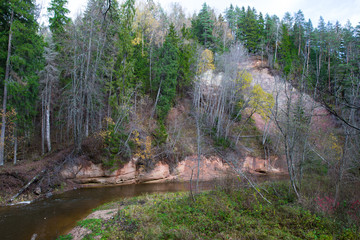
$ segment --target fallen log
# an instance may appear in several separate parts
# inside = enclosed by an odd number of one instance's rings
[[[27,189],[30,185],[42,175],[47,171],[45,169],[43,170],[38,174],[31,179],[26,185],[19,190],[17,194],[12,197],[8,202],[10,203],[12,202]]]

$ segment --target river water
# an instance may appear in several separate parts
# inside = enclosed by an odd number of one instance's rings
[[[35,233],[38,235],[37,240],[44,239],[55,239],[60,235],[65,234],[73,228],[77,222],[91,213],[91,210],[104,203],[117,199],[136,196],[147,193],[185,191],[189,189],[189,183],[158,183],[154,184],[141,184],[111,187],[93,188],[86,188],[69,191],[62,194],[56,195],[46,199],[37,201],[27,205],[19,205],[4,207],[0,208],[0,239],[5,240],[30,240],[32,235]],[[209,189],[208,183],[202,186]]]
[[[183,191],[189,191],[189,182],[183,183],[164,183],[142,184],[137,184],[121,186],[77,189],[53,196],[47,199],[39,200],[27,205],[19,205],[3,207],[0,208],[0,240],[30,240],[34,233],[38,234],[37,240],[48,240],[55,239],[59,236],[65,234],[75,227],[77,222],[91,213],[91,210],[107,202],[127,197],[132,197],[148,193],[156,193]],[[208,190],[219,184],[219,180],[209,182],[200,182],[200,190]],[[286,178],[286,176],[274,176],[270,177],[257,177],[257,181],[280,180]]]

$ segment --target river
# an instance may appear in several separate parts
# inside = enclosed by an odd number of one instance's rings
[[[189,189],[189,183],[158,183],[154,184],[143,184],[109,187],[77,189],[53,196],[43,200],[35,201],[31,204],[10,206],[0,208],[0,239],[5,240],[30,240],[32,235],[35,233],[38,235],[37,240],[47,239],[55,239],[60,235],[65,234],[73,228],[77,222],[91,213],[91,210],[102,204],[117,199],[136,196],[147,193],[185,191]],[[208,184],[204,184],[203,188],[209,188]]]
[[[137,184],[121,186],[90,188],[77,189],[53,196],[46,199],[35,201],[30,204],[9,206],[0,208],[0,240],[30,240],[34,233],[38,234],[37,240],[49,240],[54,239],[69,232],[72,228],[76,226],[76,222],[84,218],[91,213],[91,210],[107,202],[127,197],[132,197],[148,193],[157,193],[183,191],[189,191],[189,182],[178,183],[165,183]],[[280,175],[278,176],[272,176],[256,177],[256,180],[261,182],[269,180],[281,180],[288,177]],[[210,182],[201,182],[200,186],[200,190],[204,190],[211,189],[220,182],[212,181]]]

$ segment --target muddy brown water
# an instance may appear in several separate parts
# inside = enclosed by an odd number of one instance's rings
[[[91,210],[107,202],[127,197],[132,197],[148,193],[157,193],[183,191],[189,191],[189,182],[183,183],[164,183],[142,184],[131,185],[111,187],[89,188],[78,189],[66,192],[62,194],[56,195],[46,199],[37,201],[27,205],[19,205],[4,207],[0,207],[0,239],[5,240],[30,240],[34,233],[38,234],[37,240],[46,239],[55,239],[59,236],[65,234],[75,227],[77,222],[91,213]],[[213,182],[202,182],[200,188],[203,190],[211,189],[217,183]]]

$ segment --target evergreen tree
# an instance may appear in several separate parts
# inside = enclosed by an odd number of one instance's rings
[[[243,32],[242,40],[244,44],[249,51],[254,53],[258,50],[261,37],[262,31],[259,31],[259,26],[255,9],[251,9],[249,6],[244,17],[243,24],[244,28],[242,32]]]
[[[193,43],[191,39],[190,30],[185,27],[185,24],[181,30],[182,34],[182,38],[180,43],[179,44],[179,69],[177,83],[178,88],[179,92],[182,92],[187,88],[191,86],[191,83],[194,76],[194,71],[193,67],[195,63],[195,54],[196,48],[195,50],[196,45],[194,44]]]
[[[117,104],[121,104],[120,103],[121,98],[125,96],[127,89],[135,87],[137,83],[134,80],[134,60],[133,56],[134,52],[134,44],[133,46],[134,34],[132,28],[133,23],[135,14],[135,0],[126,0],[121,7],[120,12],[120,25],[118,31],[118,41],[116,45],[118,49],[117,57],[117,61],[115,65],[117,81],[114,82],[114,89],[117,89]]]
[[[241,9],[238,7],[236,7],[235,10],[236,15],[237,19],[236,22],[237,26],[236,35],[236,40],[238,40],[242,42],[244,41],[245,33],[244,33],[246,28],[245,21],[245,16],[246,14],[245,9],[243,6]]]
[[[149,65],[149,55],[147,50],[147,46],[142,42],[140,38],[136,38],[133,42],[134,48],[133,56],[134,60],[134,82],[139,83],[141,83],[144,93],[150,91],[149,72],[150,72]]]
[[[282,39],[281,43],[279,47],[279,54],[280,62],[282,65],[284,74],[287,75],[293,70],[294,62],[293,63],[295,52],[295,48],[293,43],[291,40],[287,26],[289,26],[286,24],[282,24]]]
[[[231,4],[229,9],[226,9],[225,13],[225,17],[229,25],[229,27],[234,34],[237,28],[236,19],[236,15],[233,5]]]
[[[47,10],[48,10],[49,16],[49,27],[52,33],[55,45],[58,51],[60,48],[60,43],[62,38],[64,38],[65,30],[65,26],[71,22],[70,18],[66,16],[66,15],[71,12],[66,8],[67,0],[51,0],[50,5]]]
[[[6,53],[6,65],[4,86],[3,105],[2,127],[0,143],[0,165],[3,165],[4,159],[4,143],[6,127],[6,109],[15,109],[16,113],[16,127],[15,131],[25,131],[29,133],[32,128],[32,119],[36,112],[35,105],[38,95],[38,73],[41,69],[43,65],[43,60],[42,56],[43,50],[43,40],[38,34],[38,24],[35,18],[36,10],[35,3],[30,0],[23,1],[16,0],[8,1],[7,10],[11,15],[6,25],[10,28],[1,33],[2,36],[8,36],[7,40],[8,50]],[[10,101],[7,103],[8,97]]]
[[[155,67],[154,65],[154,70],[156,74],[154,81],[154,91],[157,92],[156,101],[156,109],[157,115],[160,121],[164,120],[173,103],[174,98],[176,94],[176,90],[178,74],[179,66],[179,39],[175,31],[173,23],[171,24],[163,46],[158,50],[157,55],[157,62]]]
[[[258,47],[260,51],[261,49],[261,56],[263,57],[265,49],[265,21],[261,12],[259,13],[258,22],[258,34],[259,42]]]
[[[304,16],[301,10],[299,10],[295,15],[294,33],[295,41],[295,45],[298,46],[298,55],[299,57],[302,49],[303,51],[303,40],[304,36],[305,20]]]
[[[258,24],[258,30],[259,38],[262,39],[265,37],[265,21],[261,12],[259,13],[258,22],[257,20]]]
[[[211,15],[209,7],[204,3],[201,10],[196,19],[192,21],[192,26],[194,34],[197,38],[199,42],[205,46],[207,48],[214,48],[214,43],[215,41],[212,33],[214,28],[214,22],[211,18]]]

